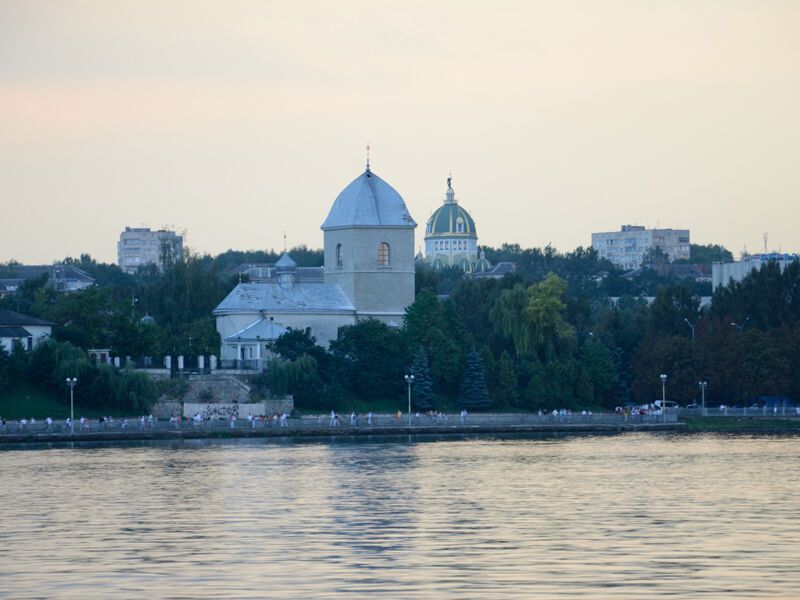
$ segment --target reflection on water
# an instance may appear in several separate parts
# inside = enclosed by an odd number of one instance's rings
[[[459,439],[438,441],[289,443],[246,441],[217,444],[168,444],[0,452],[0,596],[19,598],[310,598],[379,596],[390,598],[797,598],[800,585],[797,563],[800,540],[800,437],[685,436],[629,435],[549,439]]]

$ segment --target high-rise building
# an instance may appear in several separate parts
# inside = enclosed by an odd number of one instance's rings
[[[152,231],[148,228],[135,228],[127,227],[120,235],[118,243],[118,264],[121,270],[127,273],[135,273],[139,267],[155,263],[161,270],[167,265],[181,259],[183,255],[183,237],[173,231],[165,230]]]
[[[628,270],[640,268],[647,252],[654,248],[660,249],[668,258],[670,262],[680,259],[690,259],[690,231],[686,229],[647,229],[643,226],[631,225],[623,225],[620,231],[592,233],[592,248],[596,250],[600,258],[607,259],[620,268]]]

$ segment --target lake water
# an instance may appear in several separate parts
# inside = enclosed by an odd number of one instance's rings
[[[492,438],[295,441],[243,441],[0,451],[0,596],[12,598],[355,598],[615,598],[800,598],[800,437],[626,434],[613,436],[496,439]]]

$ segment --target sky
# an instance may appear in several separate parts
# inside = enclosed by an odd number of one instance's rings
[[[720,243],[737,253],[762,250],[767,232],[769,249],[800,252],[800,2],[713,0],[495,1],[286,1],[81,1],[0,0],[0,262],[48,263],[86,252],[105,262],[116,261],[116,242],[125,225],[185,230],[190,249],[212,255],[228,249],[281,249],[285,232],[289,245],[323,246],[320,226],[337,194],[364,169],[365,147],[369,142],[372,169],[401,193],[418,224],[417,244],[421,246],[425,221],[443,200],[449,171],[458,200],[475,218],[480,243],[554,247],[565,252],[591,243],[591,232],[617,230],[622,223],[690,229],[693,243]]]

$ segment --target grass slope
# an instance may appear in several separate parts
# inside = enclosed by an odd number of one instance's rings
[[[50,391],[43,387],[28,383],[19,383],[12,388],[0,391],[0,416],[9,419],[17,419],[35,417],[38,421],[49,416],[55,419],[64,419],[69,417],[70,411],[69,394],[67,389],[61,397],[53,395]],[[75,416],[98,417],[109,413],[106,411],[83,407],[79,404],[80,394],[76,386],[75,399]],[[112,416],[117,416],[115,412]]]

